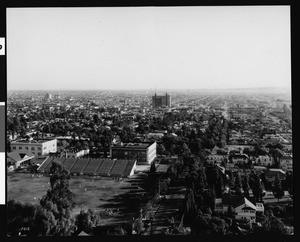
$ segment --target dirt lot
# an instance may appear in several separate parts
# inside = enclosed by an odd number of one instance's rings
[[[106,224],[112,222],[116,223],[120,222],[129,221],[138,213],[141,203],[141,196],[144,192],[136,188],[142,181],[136,176],[135,178],[127,179],[120,181],[102,178],[103,179],[98,179],[79,177],[72,177],[70,181],[70,190],[76,194],[75,202],[79,205],[74,210],[74,214],[77,214],[81,208],[86,209],[90,208],[101,212],[102,221]],[[45,195],[50,186],[49,181],[49,177],[36,174],[14,173],[9,173],[7,176],[7,192],[8,200],[13,199],[24,202],[28,202],[34,204],[38,204],[41,197]],[[111,214],[106,213],[107,209],[114,210],[115,212]]]

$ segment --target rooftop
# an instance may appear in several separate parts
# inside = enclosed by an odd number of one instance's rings
[[[44,143],[55,139],[39,139],[33,140],[21,139],[19,140],[13,141],[12,144],[17,144],[21,143],[28,144],[35,144],[33,143],[39,144]]]
[[[153,142],[142,142],[138,143],[119,143],[112,146],[114,148],[139,148],[144,149],[149,147],[149,146],[153,144]]]

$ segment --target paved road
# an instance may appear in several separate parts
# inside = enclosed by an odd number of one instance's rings
[[[176,188],[171,188],[166,196],[166,198],[161,200],[159,203],[159,207],[154,216],[154,220],[151,227],[151,234],[153,235],[157,234],[161,234],[163,228],[167,228],[170,224],[169,220],[173,217],[175,217],[181,206],[183,200],[185,196],[184,191],[180,191],[180,189]]]

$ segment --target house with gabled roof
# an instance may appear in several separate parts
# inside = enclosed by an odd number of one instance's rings
[[[253,222],[255,222],[256,216],[257,207],[245,197],[244,197],[233,204],[235,214],[235,218],[238,220],[245,220]]]
[[[256,218],[256,214],[257,212],[264,213],[264,207],[262,203],[254,203],[247,198],[243,196],[237,195],[232,195],[228,193],[224,193],[222,197],[215,200],[215,212],[220,213],[227,213],[229,209],[231,206],[231,210],[234,214],[235,219],[238,220],[244,220],[250,222],[255,222]]]
[[[11,152],[10,151],[7,155],[7,165],[10,166],[14,166],[14,168],[16,168],[20,166],[23,162],[28,161],[29,161],[34,158],[34,156],[30,151],[24,150],[17,151],[19,150]]]

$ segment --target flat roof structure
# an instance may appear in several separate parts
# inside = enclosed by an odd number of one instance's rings
[[[49,141],[56,140],[54,139],[39,139],[31,140],[23,139],[19,139],[21,140],[12,141],[11,144],[41,144]]]
[[[139,143],[122,143],[116,144],[112,147],[115,148],[124,148],[129,149],[127,148],[141,149],[145,149],[152,145],[154,143],[152,142],[141,142]]]

